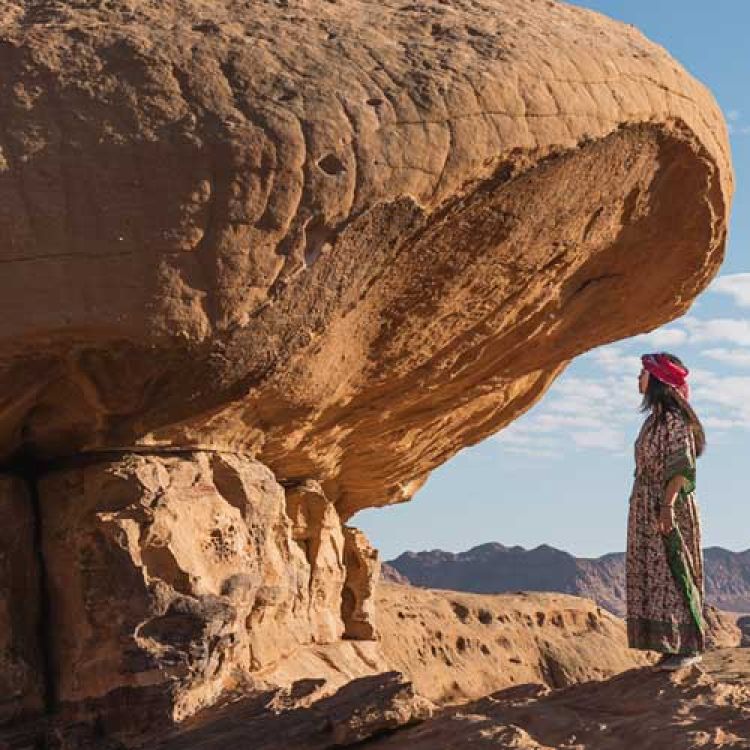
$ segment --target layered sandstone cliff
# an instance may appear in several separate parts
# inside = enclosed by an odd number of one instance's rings
[[[372,601],[378,558],[359,533],[342,525],[360,508],[407,500],[436,465],[511,421],[531,405],[572,357],[598,344],[653,327],[683,312],[718,269],[724,247],[732,184],[725,125],[711,94],[636,30],[549,0],[482,0],[451,3],[149,0],[85,3],[8,0],[0,18],[0,449],[4,522],[0,563],[0,662],[17,677],[0,683],[3,722],[44,710],[105,726],[119,716],[181,718],[277,668],[301,649],[375,637]]]

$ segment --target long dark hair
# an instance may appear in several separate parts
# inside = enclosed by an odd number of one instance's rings
[[[689,402],[674,388],[663,383],[653,376],[649,375],[648,384],[642,402],[641,410],[645,412],[650,411],[654,413],[657,419],[663,419],[669,411],[680,414],[691,430],[694,438],[696,455],[700,456],[704,452],[706,441],[704,429],[698,417]],[[678,366],[684,367],[682,361],[674,355],[662,351],[662,355]]]

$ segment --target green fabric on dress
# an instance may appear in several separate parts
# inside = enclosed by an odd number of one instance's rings
[[[702,610],[702,598],[693,578],[685,557],[685,546],[680,530],[676,527],[664,538],[670,568],[686,600],[696,627],[701,633],[705,632]]]

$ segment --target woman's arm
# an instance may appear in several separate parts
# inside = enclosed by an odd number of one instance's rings
[[[658,523],[658,527],[660,532],[665,535],[670,533],[674,527],[674,506],[679,492],[687,483],[687,479],[682,475],[679,474],[672,477],[667,484],[665,490]]]

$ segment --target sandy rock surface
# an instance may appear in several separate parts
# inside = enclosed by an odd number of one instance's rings
[[[410,679],[419,693],[439,703],[464,701],[477,698],[500,689],[526,683],[540,683],[557,688],[584,681],[603,679],[651,661],[650,655],[627,649],[624,622],[588,600],[562,594],[529,593],[486,595],[426,590],[380,583],[376,602],[378,631],[386,663]]]
[[[348,576],[344,553],[344,530],[331,504],[320,491],[308,486],[284,491],[264,465],[232,455],[196,453],[169,457],[135,455],[63,469],[47,474],[39,484],[47,584],[53,680],[56,702],[74,715],[112,714],[127,725],[133,707],[145,703],[164,720],[179,720],[216,701],[221,693],[296,652],[301,646],[338,642],[350,622],[362,629],[367,623],[371,586],[360,568]],[[354,619],[341,612],[344,582],[363,605]],[[17,633],[33,644],[35,633]]]
[[[8,0],[0,23],[0,261],[0,455],[50,456],[140,444],[237,450],[258,456],[281,479],[317,479],[344,519],[359,508],[409,499],[433,467],[510,422],[537,400],[569,359],[593,346],[655,327],[683,312],[715,273],[722,258],[732,185],[726,129],[713,97],[665,52],[632,28],[582,9],[546,0],[490,0],[414,3],[347,0],[335,3],[148,0],[110,4]]]
[[[701,669],[693,667],[671,674],[645,669],[633,670],[602,683],[591,683],[551,692],[540,686],[524,686],[503,691],[476,702],[447,712],[428,722],[372,744],[372,748],[413,748],[417,750],[458,750],[462,748],[517,748],[527,750],[662,750],[666,748],[747,748],[750,741],[750,686],[721,683]]]
[[[742,632],[737,622],[737,613],[725,612],[709,604],[704,610],[707,631],[706,648],[711,649],[735,648],[741,646]]]
[[[365,738],[372,748],[415,748],[419,750],[458,750],[466,748],[537,750],[662,750],[666,748],[746,748],[750,742],[750,689],[746,676],[727,681],[726,658],[707,662],[700,668],[688,668],[669,675],[649,667],[634,669],[602,682],[595,681],[553,691],[541,684],[526,683],[498,691],[488,697],[441,711],[417,695],[412,685],[391,672],[355,679],[330,696],[320,698],[315,695],[316,686],[305,683],[252,695],[210,710],[186,722],[173,736],[145,745],[166,750],[217,750],[249,744],[256,750],[279,750],[290,747],[306,750],[355,745]],[[78,734],[79,748],[100,748]],[[106,750],[121,750],[121,746],[109,745]],[[711,657],[722,657],[718,650]]]

